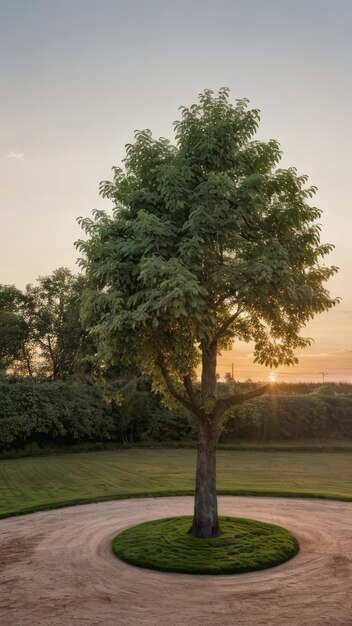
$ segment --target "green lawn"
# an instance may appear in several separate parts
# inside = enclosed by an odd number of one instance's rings
[[[0,517],[41,508],[51,508],[65,504],[119,498],[133,495],[191,493],[193,488],[195,467],[195,450],[189,449],[167,450],[136,449],[121,451],[73,454],[58,456],[23,458],[0,461]],[[218,454],[218,492],[267,494],[312,495],[352,500],[352,452],[293,452],[227,451],[221,450]]]

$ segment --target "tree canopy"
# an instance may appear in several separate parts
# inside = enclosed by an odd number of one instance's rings
[[[26,299],[24,294],[13,285],[0,285],[0,370],[5,370],[15,363],[26,360],[26,346],[30,338],[30,328],[24,314],[24,310],[26,306]]]
[[[37,356],[41,363],[43,374],[55,378],[73,374],[75,370],[79,366],[78,361],[83,333],[79,315],[80,309],[80,294],[82,287],[82,277],[76,276],[67,268],[63,267],[53,271],[51,275],[38,277],[36,285],[28,285],[26,292],[32,303],[31,323],[37,348]]]
[[[28,284],[25,290],[21,291],[11,285],[0,285],[0,369],[22,376],[27,375],[42,378],[64,378],[70,376],[85,376],[100,367],[95,356],[96,348],[92,343],[91,338],[83,329],[80,319],[80,301],[84,280],[82,276],[74,275],[68,268],[59,268],[47,276],[40,276],[34,285]]]
[[[301,335],[301,330],[315,314],[328,309],[335,304],[324,284],[336,271],[336,267],[327,267],[322,260],[333,246],[320,243],[320,210],[311,203],[317,188],[308,185],[308,178],[293,168],[279,169],[281,154],[278,142],[254,139],[260,119],[258,109],[250,109],[247,99],[230,102],[228,89],[222,88],[217,95],[206,89],[199,97],[199,102],[188,108],[181,107],[181,119],[175,123],[175,144],[164,138],[154,139],[150,130],[136,131],[134,143],[127,145],[123,168],[113,167],[113,181],[102,181],[100,193],[114,203],[112,214],[95,210],[93,218],[79,218],[88,239],[77,242],[89,286],[85,293],[83,315],[97,339],[102,354],[110,361],[136,362],[142,372],[152,374],[156,385],[191,405],[196,403],[191,385],[198,363],[210,359],[208,347],[216,345],[215,353],[230,346],[234,339],[255,342],[254,360],[267,366],[292,365],[297,361],[294,351],[310,344],[310,339]],[[210,413],[214,407],[214,389],[207,394],[197,401]],[[179,390],[178,383],[184,383],[186,394]]]

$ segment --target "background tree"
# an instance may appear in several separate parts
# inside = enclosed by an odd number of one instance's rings
[[[36,347],[37,359],[36,366],[37,374],[47,378],[64,378],[70,376],[78,375],[82,369],[84,359],[89,355],[88,345],[91,341],[84,331],[80,319],[80,301],[84,280],[82,276],[75,275],[67,268],[59,268],[48,276],[42,276],[37,279],[37,285],[27,285],[26,296],[31,300],[32,305],[29,323],[32,329]]]
[[[317,313],[328,309],[335,304],[323,284],[337,269],[321,264],[322,258],[333,246],[320,244],[318,219],[322,213],[309,203],[317,188],[307,186],[307,176],[298,175],[294,168],[277,169],[281,152],[275,140],[264,142],[252,139],[259,124],[259,110],[248,108],[248,100],[229,101],[229,91],[225,87],[216,95],[208,89],[200,95],[198,104],[182,109],[181,120],[175,123],[176,145],[163,138],[155,140],[149,130],[135,132],[135,143],[128,146],[123,168],[113,167],[114,180],[101,183],[101,194],[114,202],[113,216],[96,210],[93,219],[80,219],[88,239],[77,244],[84,257],[81,261],[89,286],[85,292],[83,314],[86,323],[91,327],[104,359],[137,364],[141,372],[153,376],[154,387],[188,409],[197,424],[198,436],[195,505],[192,533],[199,537],[211,537],[219,532],[216,491],[216,448],[226,413],[233,406],[263,393],[267,386],[220,398],[216,377],[216,359],[220,350],[231,346],[234,339],[255,342],[254,361],[273,367],[295,364],[294,350],[309,345],[310,340],[299,335],[301,328]],[[195,383],[198,363],[202,367],[200,388]]]
[[[98,373],[103,367],[96,354],[96,347],[90,335],[84,331],[80,318],[81,296],[84,284],[84,276],[74,275],[68,268],[59,268],[50,275],[38,278],[36,285],[28,284],[24,292],[11,285],[0,285],[0,369],[19,376],[29,376],[41,379],[74,377],[79,378],[86,378]]]
[[[28,319],[28,310],[31,305],[28,297],[13,285],[0,285],[0,369],[6,371],[9,367],[14,372],[18,372],[32,377],[33,370],[31,341],[32,337],[31,329]]]

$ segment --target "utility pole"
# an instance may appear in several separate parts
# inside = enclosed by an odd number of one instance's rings
[[[323,385],[325,381],[325,376],[329,373],[322,371],[324,372],[320,372],[320,374],[322,375],[323,381]]]
[[[234,365],[232,362],[231,367],[231,375],[233,381],[234,379]]]

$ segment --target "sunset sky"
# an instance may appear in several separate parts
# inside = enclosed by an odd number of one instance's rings
[[[75,218],[89,215],[94,208],[109,208],[109,204],[98,196],[98,182],[109,177],[112,164],[120,164],[125,144],[132,139],[134,129],[150,127],[155,135],[173,138],[172,123],[178,116],[178,106],[192,104],[202,89],[229,86],[233,98],[249,97],[252,106],[262,110],[259,138],[279,140],[284,154],[282,166],[293,165],[320,189],[314,202],[323,210],[322,240],[336,245],[326,263],[339,265],[340,273],[330,282],[331,295],[343,298],[337,309],[316,318],[303,333],[315,339],[313,346],[301,353],[299,367],[278,369],[279,380],[323,381],[330,380],[352,380],[352,242],[351,192],[352,98],[352,3],[348,0],[211,0],[179,0],[175,2],[148,0],[0,0],[0,203],[1,219],[0,282],[21,287],[63,265],[77,271],[74,242],[81,234]],[[252,346],[235,344],[232,352],[220,356],[218,372],[222,375],[234,365],[235,378],[267,379],[269,371],[252,365]]]

